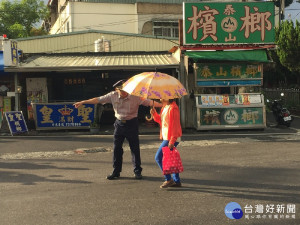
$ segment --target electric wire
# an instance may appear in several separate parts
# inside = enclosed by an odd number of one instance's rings
[[[77,29],[81,29],[83,28],[88,29],[92,29],[96,27],[100,28],[102,27],[118,25],[123,24],[127,24],[136,23],[142,21],[155,21],[161,19],[168,19],[171,17],[168,15],[164,16],[158,17],[153,18],[153,16],[151,16],[143,18],[137,19],[133,19],[122,21],[117,21],[109,23],[102,23],[89,26],[76,26],[71,28],[75,30]],[[169,20],[165,22],[169,22],[171,20]],[[176,20],[178,19],[174,19],[172,21]]]

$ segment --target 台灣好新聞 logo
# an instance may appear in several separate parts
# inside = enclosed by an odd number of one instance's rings
[[[227,204],[225,208],[225,215],[230,219],[241,219],[243,216],[243,212],[241,207],[238,203],[234,202],[231,202]]]

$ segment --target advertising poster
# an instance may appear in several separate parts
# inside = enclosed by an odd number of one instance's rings
[[[216,104],[216,96],[210,95],[208,97],[208,105],[211,106],[215,106]]]
[[[201,101],[203,106],[208,106],[208,96],[206,95],[201,95]]]
[[[3,112],[10,112],[12,110],[11,103],[11,98],[9,97],[4,97],[3,104]]]
[[[243,94],[242,97],[243,101],[243,105],[250,105],[250,101],[249,96],[248,94]]]
[[[48,101],[47,78],[26,78],[27,100],[27,106],[28,118],[29,120],[33,120],[33,114],[32,103],[47,103]]]
[[[222,105],[223,103],[223,106],[227,106],[231,104],[230,103],[229,95],[225,94],[227,95],[223,95],[223,99],[222,97],[223,101]]]
[[[216,98],[216,106],[222,106],[223,104],[223,96],[221,95],[217,95]]]

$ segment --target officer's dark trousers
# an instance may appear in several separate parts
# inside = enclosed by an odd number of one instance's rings
[[[113,160],[113,164],[114,172],[121,172],[122,170],[123,152],[123,146],[122,148],[125,138],[126,138],[129,143],[129,144],[131,151],[132,158],[132,162],[134,169],[134,173],[141,172],[142,170],[141,166],[140,151],[139,143],[138,128],[138,120],[139,119],[135,118],[131,120],[124,121],[116,120],[114,124],[115,129],[114,134],[114,141]]]

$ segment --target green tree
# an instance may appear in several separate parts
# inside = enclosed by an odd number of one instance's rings
[[[276,52],[279,58],[280,63],[287,68],[292,72],[297,75],[297,83],[300,84],[300,29],[300,22],[296,20],[296,24],[291,20],[289,21],[283,21],[279,28],[276,29],[276,41],[277,47],[278,47]]]
[[[47,32],[44,28],[44,27],[37,28],[33,27],[30,32],[30,36],[38,36],[47,35]]]
[[[35,24],[39,22],[42,18],[43,20],[48,13],[47,7],[42,0],[24,0],[11,2],[7,0],[2,0],[0,3],[0,35],[5,34],[11,39],[23,37],[27,37],[31,35],[31,31]]]

